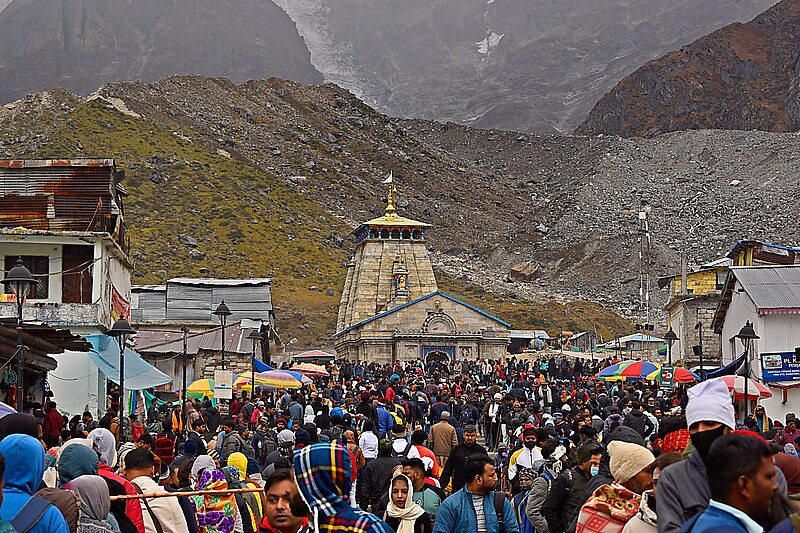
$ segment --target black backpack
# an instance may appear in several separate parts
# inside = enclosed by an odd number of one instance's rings
[[[460,420],[461,425],[463,426],[475,423],[475,419],[474,413],[472,409],[465,405],[462,409]]]
[[[408,454],[414,444],[408,441],[407,445],[402,452],[397,452],[393,446],[392,452],[392,456],[402,461],[408,459]]]

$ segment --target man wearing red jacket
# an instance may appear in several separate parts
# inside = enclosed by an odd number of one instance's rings
[[[136,494],[134,487],[129,481],[115,473],[111,468],[117,464],[116,443],[115,438],[109,430],[102,428],[98,428],[91,431],[88,436],[99,455],[99,468],[98,474],[106,480],[111,495]],[[121,533],[146,533],[140,504],[138,499],[112,501],[111,511],[120,526]]]
[[[48,448],[51,447],[58,446],[61,433],[65,426],[63,417],[56,408],[56,402],[51,401],[47,405],[47,410],[45,415],[44,428],[44,438]]]

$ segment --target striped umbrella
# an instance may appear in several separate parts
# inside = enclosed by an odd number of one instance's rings
[[[681,367],[675,367],[673,374],[673,383],[682,383],[699,382],[700,380],[699,376],[685,368]],[[660,379],[661,369],[661,365],[657,365],[659,368],[655,371],[647,375],[645,379],[655,381]]]
[[[278,370],[272,370],[264,372],[255,373],[255,387],[270,387],[277,388],[296,389],[302,387],[303,383],[286,372]],[[233,388],[250,390],[252,384],[250,383],[251,377],[251,373],[242,373],[237,376],[234,382]]]
[[[209,398],[213,398],[214,392],[214,379],[208,378],[200,379],[193,382],[187,386],[187,393],[193,397],[197,397],[208,396]]]
[[[620,369],[619,376],[631,380],[638,380],[647,378],[648,375],[659,371],[660,369],[659,365],[645,361],[639,361],[628,364],[624,369]]]
[[[623,381],[627,378],[620,376],[620,373],[631,364],[636,362],[632,360],[626,360],[609,366],[601,370],[597,375],[597,379],[608,381]]]
[[[328,377],[330,374],[323,366],[310,363],[301,363],[303,364],[298,364],[291,367],[290,370],[300,373],[307,376],[314,377]]]

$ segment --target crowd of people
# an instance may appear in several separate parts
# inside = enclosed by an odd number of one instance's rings
[[[247,533],[360,532],[469,533],[793,533],[800,523],[795,506],[800,500],[800,435],[794,415],[772,421],[761,404],[738,415],[728,387],[718,378],[668,391],[643,381],[607,382],[592,378],[609,360],[591,363],[566,358],[527,360],[381,364],[331,363],[327,375],[298,390],[247,390],[221,405],[208,398],[193,398],[178,406],[154,399],[143,412],[121,423],[113,407],[96,423],[91,412],[69,420],[61,416],[54,401],[31,413],[12,413],[0,419],[0,532]]]

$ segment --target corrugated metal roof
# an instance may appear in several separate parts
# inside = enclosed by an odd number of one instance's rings
[[[525,330],[512,329],[510,332],[510,337],[513,339],[539,339],[550,340],[549,336],[545,330]]]
[[[233,279],[209,278],[173,278],[167,281],[170,284],[195,285],[200,286],[255,286],[270,285],[273,278],[255,278]]]
[[[781,266],[735,267],[731,269],[736,279],[753,301],[759,311],[766,310],[786,310],[787,312],[800,308],[800,265]]]
[[[116,169],[113,159],[76,159],[72,160],[0,160],[0,227],[22,227],[33,230],[84,231],[111,233],[124,250],[125,246],[124,225],[122,219],[122,198],[124,191],[117,186],[124,178],[124,172]]]
[[[178,331],[140,330],[133,339],[135,349],[139,352],[147,354],[183,354],[183,334]],[[247,338],[253,328],[241,328],[239,322],[225,326],[225,353],[231,353],[252,354],[252,341]],[[197,355],[200,350],[211,351],[221,350],[222,328],[218,327],[201,333],[188,334],[187,339],[187,355]]]

